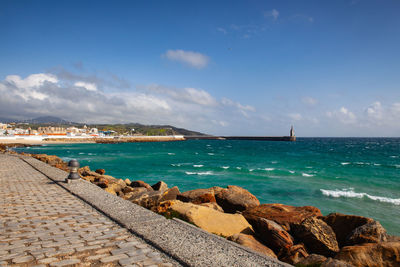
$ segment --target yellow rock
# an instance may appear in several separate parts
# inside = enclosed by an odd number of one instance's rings
[[[108,187],[104,189],[105,191],[111,194],[116,195],[117,195],[113,188],[109,187]]]
[[[181,215],[189,221],[202,229],[215,234],[225,236],[230,236],[239,233],[254,234],[252,227],[241,214],[229,214],[218,211],[212,208],[202,206],[190,203],[185,203],[177,200],[175,201],[170,201],[170,205],[169,210],[173,210]]]

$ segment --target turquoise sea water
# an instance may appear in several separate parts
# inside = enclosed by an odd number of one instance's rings
[[[104,168],[108,174],[118,178],[137,180],[143,180],[151,184],[163,179],[170,187],[177,185],[181,191],[216,186],[238,185],[247,189],[259,199],[261,203],[281,203],[298,206],[311,205],[320,208],[323,213],[338,212],[371,217],[379,221],[392,234],[400,235],[400,139],[380,138],[299,138],[297,142],[234,141],[206,140],[198,140],[178,142],[139,143],[117,144],[78,144],[50,145],[20,149],[30,153],[42,153],[58,155],[65,160],[78,159],[82,166],[89,165],[91,169]]]

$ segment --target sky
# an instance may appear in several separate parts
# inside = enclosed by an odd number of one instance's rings
[[[0,118],[26,119],[51,115],[71,121],[89,123],[120,123],[167,124],[216,135],[287,135],[292,124],[297,136],[372,136],[400,137],[400,1],[377,1],[348,0],[338,1],[131,1],[38,1],[2,0],[0,4]]]

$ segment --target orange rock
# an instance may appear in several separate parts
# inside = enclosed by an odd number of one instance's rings
[[[259,206],[260,204],[259,200],[252,194],[247,190],[238,186],[230,185],[225,189],[223,189],[214,195],[219,206],[221,206],[225,212],[230,213],[235,213],[238,211],[242,211],[254,207]]]
[[[302,244],[298,244],[289,248],[287,251],[283,250],[281,252],[279,255],[279,259],[285,262],[292,264],[296,264],[302,260],[309,256],[309,255],[306,250]]]
[[[300,207],[290,206],[282,204],[263,204],[259,206],[246,209],[243,213],[246,219],[250,220],[259,217],[265,218],[274,221],[282,226],[285,230],[290,231],[290,225],[294,223],[299,224],[305,219],[309,217],[322,216],[321,212],[318,208],[311,206],[306,206]]]
[[[339,250],[338,244],[336,238],[336,236],[331,227],[322,220],[315,217],[310,217],[306,219],[299,225],[292,225],[292,233],[296,239],[304,243],[309,251],[326,256],[332,256],[336,254]]]
[[[269,248],[256,239],[254,236],[240,233],[228,237],[227,239],[239,244],[245,246],[254,250],[258,252],[266,255],[270,257],[277,258],[276,254]]]
[[[365,224],[374,222],[374,220],[370,218],[360,216],[352,215],[347,215],[339,213],[332,213],[327,216],[320,217],[333,229],[334,233],[335,232],[339,247],[346,246],[347,244],[346,238],[357,228]]]
[[[340,252],[336,255],[335,259],[343,261],[357,267],[365,266],[374,267],[386,266],[387,267],[396,267],[400,266],[400,242],[384,242],[380,243],[366,243],[361,245],[353,246],[346,246],[342,248]]]

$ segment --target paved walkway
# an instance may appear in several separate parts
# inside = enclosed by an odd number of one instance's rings
[[[71,194],[20,159],[16,157],[0,154],[0,266],[174,266],[173,261],[131,233]]]

